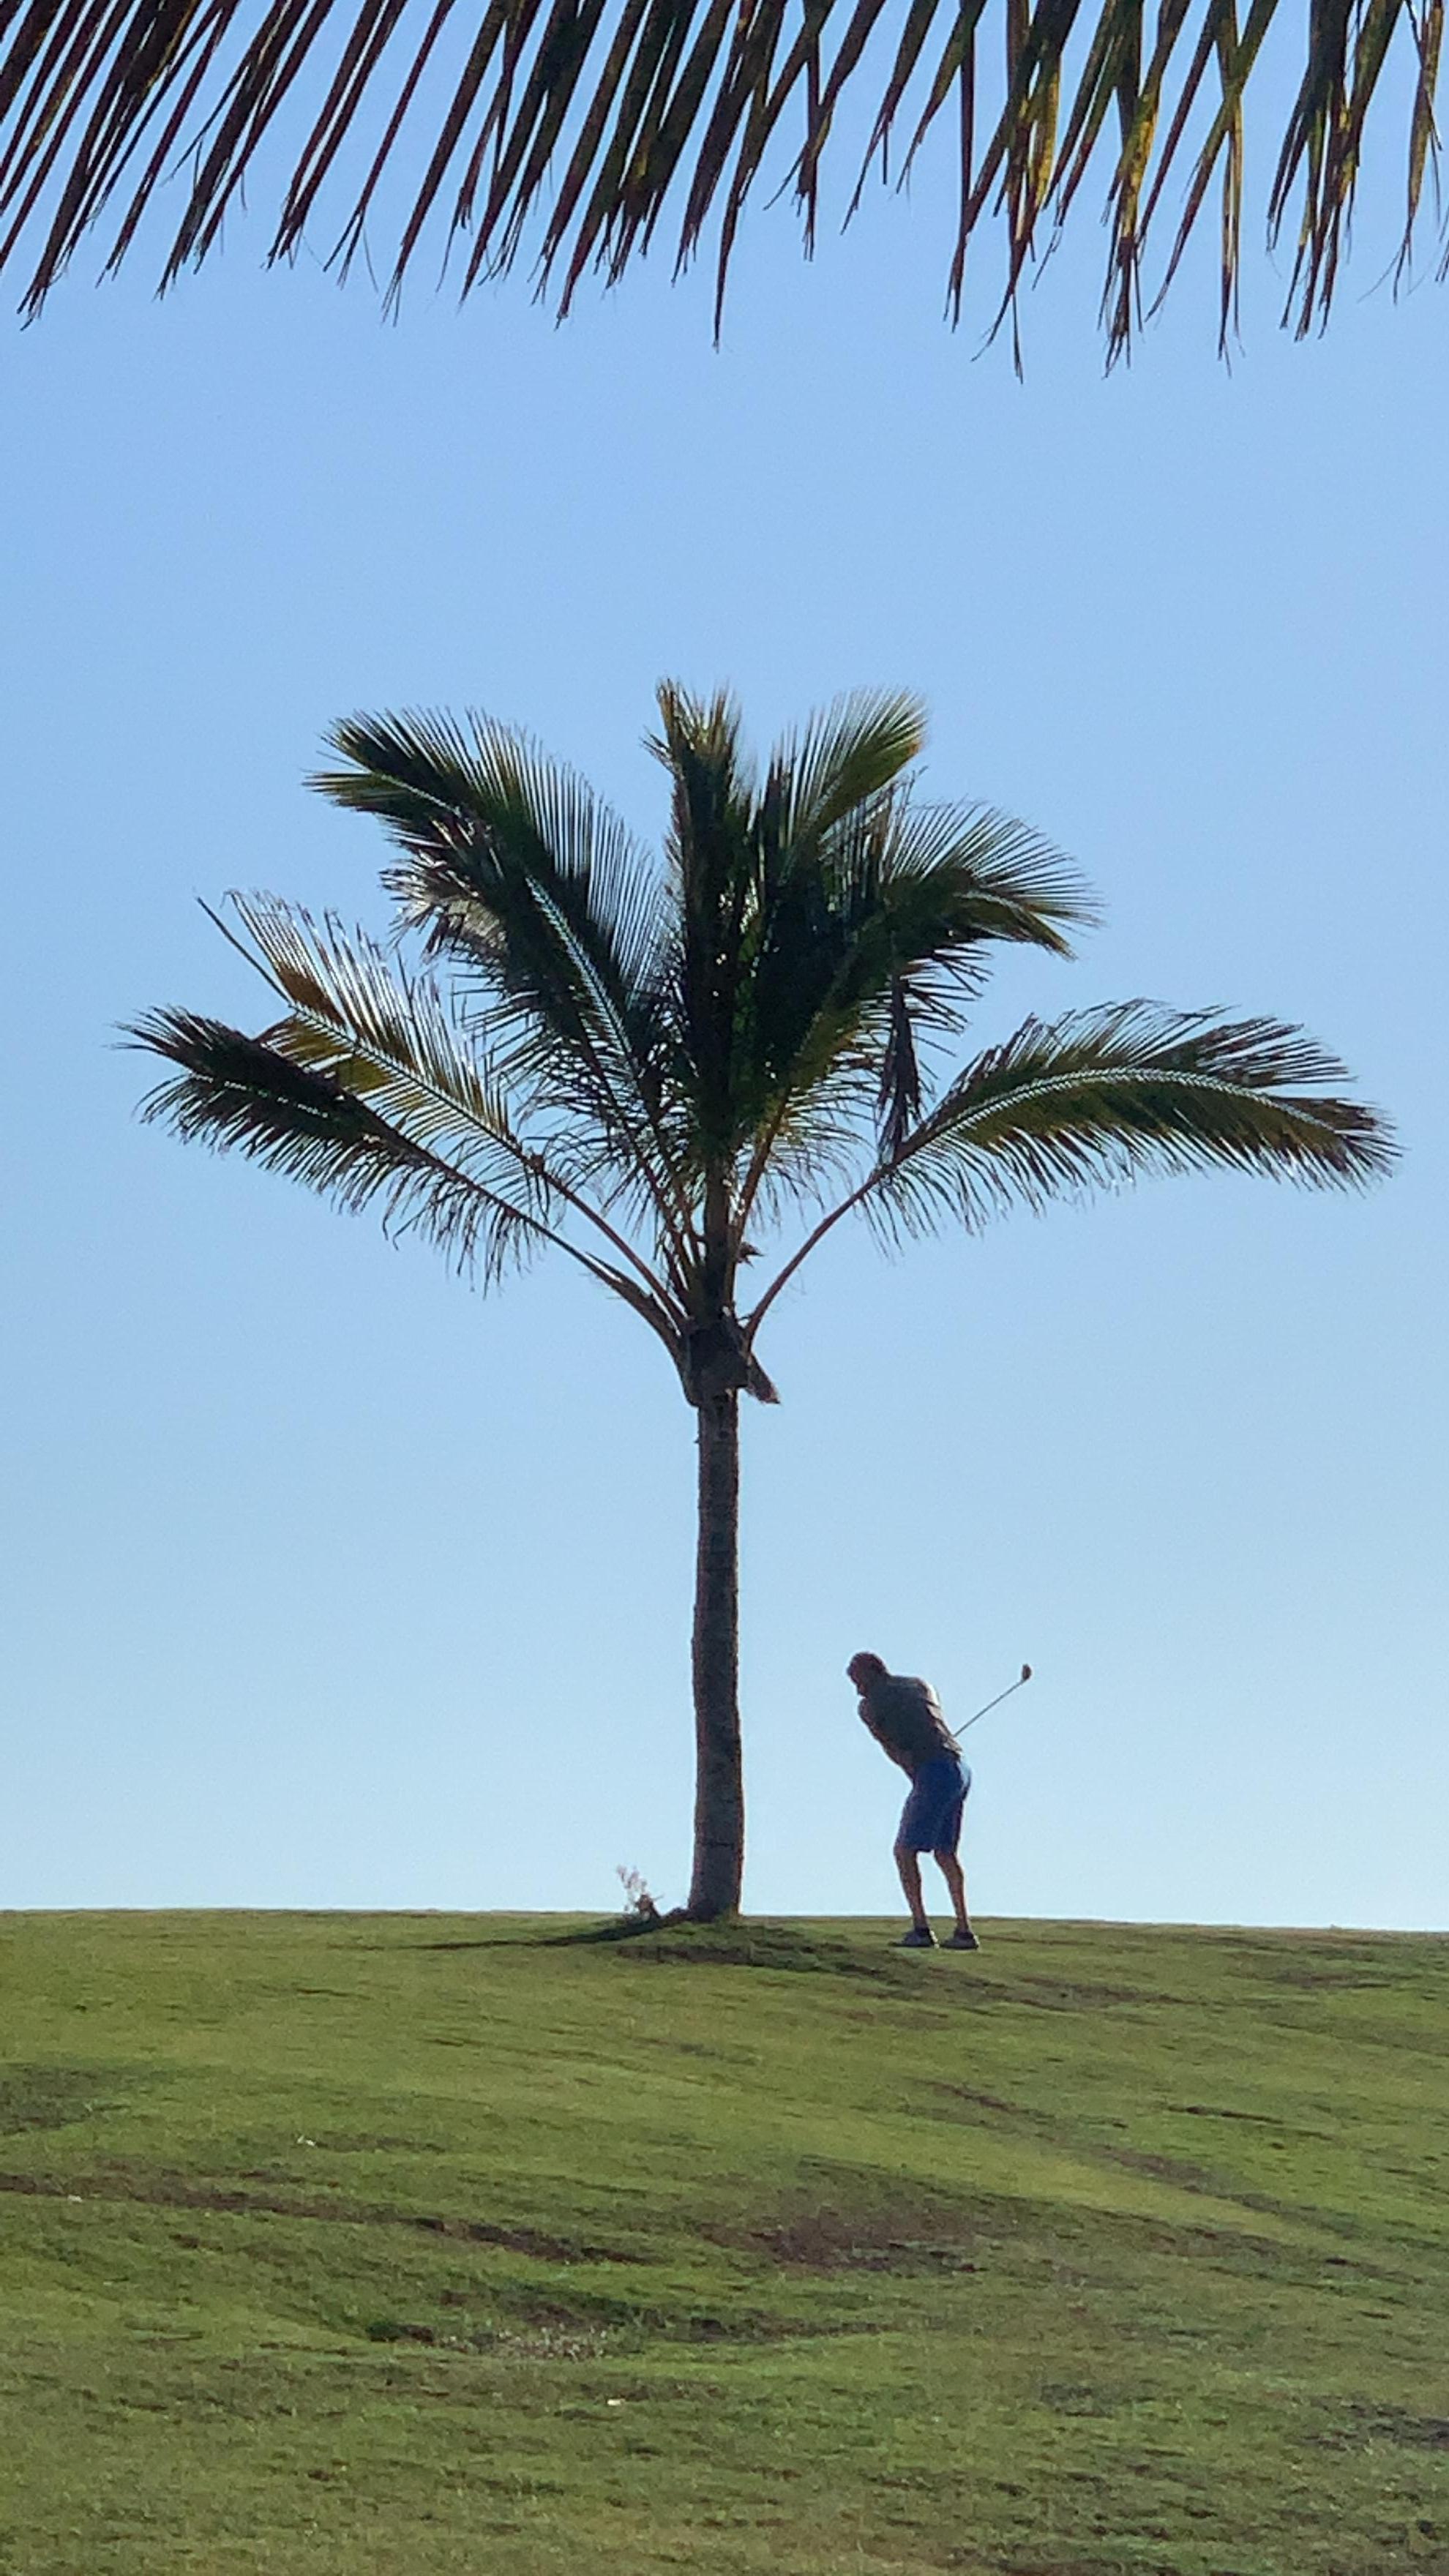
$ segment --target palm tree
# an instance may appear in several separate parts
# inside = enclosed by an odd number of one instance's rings
[[[1278,0],[1225,0],[1161,0],[1149,29],[1141,0],[1098,0],[1078,26],[1079,0],[482,0],[458,12],[445,0],[0,0],[0,265],[35,241],[25,300],[35,307],[109,208],[108,267],[127,257],[162,182],[187,169],[165,279],[207,258],[250,180],[277,186],[270,257],[295,255],[331,203],[321,244],[343,268],[377,246],[396,290],[424,239],[463,244],[462,289],[530,254],[565,306],[587,270],[613,279],[652,242],[669,200],[677,210],[676,261],[687,262],[715,217],[720,291],[746,199],[789,180],[812,244],[822,173],[844,159],[858,198],[872,160],[905,173],[939,118],[953,127],[960,200],[947,303],[958,313],[968,244],[984,218],[1001,223],[1006,306],[1093,173],[1105,189],[1109,244],[1102,310],[1111,354],[1124,350],[1140,316],[1145,243],[1171,223],[1162,291],[1205,208],[1219,200],[1222,337],[1233,325],[1245,166],[1245,113]],[[1328,314],[1349,229],[1372,105],[1385,89],[1404,136],[1403,270],[1436,148],[1434,117],[1444,0],[1316,0],[1304,7],[1300,81],[1276,143],[1266,201],[1270,240],[1286,229],[1295,251],[1285,314],[1303,333]]]
[[[1029,943],[1059,956],[1094,906],[1062,856],[1020,824],[981,807],[925,803],[912,792],[923,710],[908,696],[866,693],[837,703],[753,771],[732,700],[663,686],[655,751],[669,778],[670,826],[661,868],[575,775],[487,717],[355,716],[329,742],[345,764],[312,782],[336,803],[380,818],[398,854],[386,877],[401,934],[421,934],[419,963],[398,965],[373,940],[272,898],[232,899],[235,938],[275,990],[281,1013],[257,1037],[183,1008],[149,1013],[131,1034],[180,1069],[148,1097],[148,1117],[294,1176],[351,1211],[374,1205],[389,1228],[414,1228],[485,1284],[550,1246],[630,1307],[664,1345],[698,1425],[698,1547],[692,1652],[697,1771],[691,1914],[708,1919],[738,1907],[745,1840],[737,1686],[739,1397],[778,1400],[760,1357],[761,1326],[805,1259],[857,1211],[886,1239],[981,1225],[998,1212],[1127,1181],[1140,1171],[1224,1165],[1328,1185],[1360,1184],[1388,1168],[1394,1147],[1373,1112],[1322,1087],[1345,1078],[1336,1062],[1296,1029],[1131,1001],[1025,1025],[952,1071],[949,1059],[997,942]],[[744,1293],[745,1274],[784,1228],[762,1286]]]

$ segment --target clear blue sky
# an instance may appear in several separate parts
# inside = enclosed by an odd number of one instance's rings
[[[721,352],[710,346],[707,289],[647,274],[557,331],[518,281],[459,310],[418,287],[396,327],[309,268],[265,278],[244,225],[218,267],[158,307],[142,274],[95,292],[80,273],[33,330],[4,327],[7,1072],[4,1208],[6,1766],[0,1904],[609,1906],[622,1862],[677,1899],[688,1860],[692,1424],[654,1344],[621,1312],[548,1267],[483,1303],[429,1260],[239,1164],[213,1160],[134,1123],[147,1067],[111,1045],[114,1024],[152,1001],[258,1016],[260,1000],[193,900],[262,885],[378,923],[378,838],[301,791],[326,721],[357,706],[476,703],[530,725],[652,833],[659,778],[639,747],[659,675],[735,683],[761,736],[853,683],[911,684],[934,708],[930,786],[1014,808],[1074,852],[1109,906],[1075,966],[1013,965],[982,1006],[981,1025],[1134,993],[1286,1014],[1334,1044],[1403,1131],[1402,1172],[1361,1201],[1223,1179],[1172,1182],[883,1263],[864,1238],[837,1242],[779,1311],[766,1357],[785,1401],[746,1423],[744,1684],[755,1908],[886,1910],[896,1782],[859,1730],[841,1667],[860,1645],[932,1677],[959,1717],[1031,1658],[1040,1678],[976,1735],[969,1860],[983,1913],[1445,1925],[1445,1071],[1449,295],[1371,296],[1368,255],[1322,345],[1283,340],[1260,277],[1233,373],[1216,364],[1206,256],[1130,371],[1101,377],[1090,223],[1031,302],[1026,380],[939,323],[942,236],[926,190],[802,268],[781,210],[749,231]]]

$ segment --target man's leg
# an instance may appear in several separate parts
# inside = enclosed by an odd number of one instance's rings
[[[924,1908],[919,1858],[916,1852],[898,1841],[893,1850],[902,1886],[912,1918],[913,1926],[918,1930],[928,1930],[928,1919]]]
[[[954,1911],[958,1931],[966,1932],[971,1929],[967,1907],[964,1874],[959,1859],[954,1851],[940,1850],[933,1855],[944,1876]]]

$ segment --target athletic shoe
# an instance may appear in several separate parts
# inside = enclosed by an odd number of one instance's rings
[[[969,1928],[957,1929],[942,1946],[965,1951],[979,1951],[981,1944],[975,1932]]]
[[[921,1949],[938,1946],[934,1934],[929,1927],[913,1927],[902,1938],[897,1946],[908,1949]]]

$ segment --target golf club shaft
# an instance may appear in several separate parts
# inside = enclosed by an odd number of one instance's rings
[[[989,1701],[961,1726],[955,1731],[959,1734],[963,1733],[998,1706],[1009,1696],[1024,1686],[1027,1676],[1023,1676]]]

